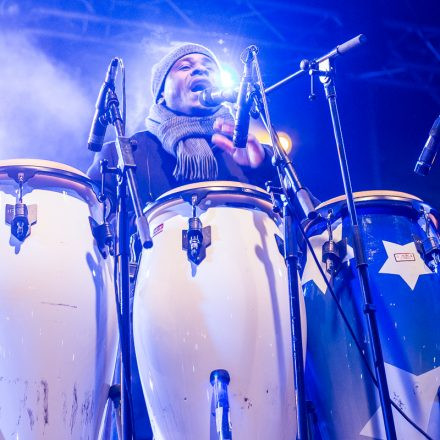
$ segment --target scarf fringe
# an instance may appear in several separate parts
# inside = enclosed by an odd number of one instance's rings
[[[218,166],[214,155],[208,142],[214,133],[213,126],[215,119],[218,117],[234,122],[228,108],[222,106],[217,112],[212,115],[203,117],[179,116],[175,114],[162,105],[155,104],[150,108],[150,112],[146,122],[147,129],[155,135],[161,142],[164,149],[176,158],[176,164],[173,175],[177,181],[212,180],[217,179],[218,173]]]

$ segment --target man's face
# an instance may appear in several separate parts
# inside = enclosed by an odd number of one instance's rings
[[[204,106],[199,102],[198,97],[202,90],[207,88],[216,86],[219,81],[219,70],[215,62],[210,58],[202,54],[194,53],[185,56],[177,60],[169,71],[165,81],[163,95],[166,106],[173,111],[182,114],[192,116],[201,116],[211,114],[218,108],[209,108]]]

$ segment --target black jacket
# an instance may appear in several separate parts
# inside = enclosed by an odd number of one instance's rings
[[[132,137],[137,143],[137,147],[134,153],[134,158],[137,165],[136,177],[142,204],[156,200],[160,195],[172,189],[185,184],[194,183],[194,181],[176,181],[173,175],[176,159],[163,149],[157,138],[148,131],[135,133]],[[264,161],[258,168],[254,169],[237,165],[229,155],[218,148],[213,147],[213,152],[218,164],[218,176],[217,180],[221,180],[248,183],[264,188],[264,183],[269,180],[277,182],[276,170],[271,163],[271,153],[268,147],[265,147],[266,153]],[[117,166],[117,155],[114,141],[105,144],[101,152],[95,154],[94,160],[87,173],[92,180],[100,181],[100,159],[107,159],[110,166]],[[114,178],[107,177],[105,186],[112,192],[116,187],[116,182]]]

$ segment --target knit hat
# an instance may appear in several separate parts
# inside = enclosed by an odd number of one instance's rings
[[[184,43],[171,51],[167,54],[158,62],[153,66],[152,71],[151,86],[155,104],[158,101],[167,75],[176,61],[184,56],[194,53],[202,54],[212,59],[216,64],[219,67],[218,61],[214,54],[207,48],[201,45],[194,43]]]

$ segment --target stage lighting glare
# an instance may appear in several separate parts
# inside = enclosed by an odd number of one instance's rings
[[[223,64],[222,64],[220,73],[221,79],[221,87],[226,88],[231,88],[237,85],[238,85],[239,76],[238,75],[236,71],[230,66]]]
[[[250,131],[256,136],[260,143],[265,144],[271,145],[272,143],[270,137],[268,133],[257,121],[251,120],[251,127]],[[277,131],[278,136],[282,147],[287,154],[289,154],[292,152],[293,144],[292,137],[284,131]],[[298,144],[297,138],[295,134],[294,135],[295,143],[296,147]]]
[[[285,151],[286,153],[290,153],[292,149],[292,140],[290,136],[286,133],[281,131],[278,132],[278,134],[280,142],[282,147]]]

